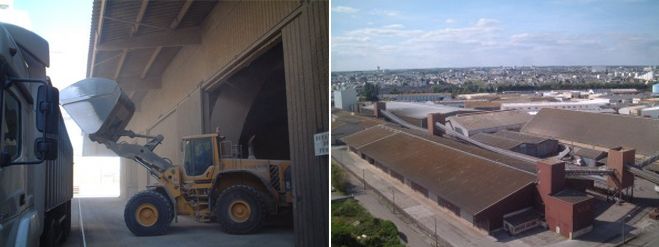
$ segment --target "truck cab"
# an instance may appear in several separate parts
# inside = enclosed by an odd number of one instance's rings
[[[48,43],[37,35],[20,27],[0,22],[0,81],[2,85],[0,95],[0,246],[52,246],[65,240],[70,230],[70,201],[72,197],[72,167],[73,161],[71,145],[59,111],[56,89],[52,86],[44,71],[49,64]]]

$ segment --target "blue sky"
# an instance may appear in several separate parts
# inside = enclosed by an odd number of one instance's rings
[[[412,68],[529,65],[642,65],[659,64],[659,1],[647,0],[572,0],[526,1],[459,1],[333,0],[331,17],[332,29],[332,71],[361,70],[372,70],[379,66],[390,69]]]

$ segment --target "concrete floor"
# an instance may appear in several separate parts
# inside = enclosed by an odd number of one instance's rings
[[[72,232],[64,247],[95,246],[176,246],[195,246],[199,247],[206,246],[263,246],[265,242],[270,247],[295,245],[291,217],[285,217],[282,223],[268,223],[258,234],[244,235],[230,235],[222,232],[216,223],[197,223],[191,218],[184,216],[178,216],[178,222],[172,222],[168,234],[160,236],[136,237],[126,227],[123,218],[123,213],[125,201],[119,198],[74,198],[72,202]],[[276,222],[282,222],[279,218]],[[82,214],[82,222],[80,219]]]

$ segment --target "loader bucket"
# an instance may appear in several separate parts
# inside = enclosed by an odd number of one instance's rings
[[[135,108],[133,103],[115,81],[102,78],[88,78],[75,83],[67,87],[60,91],[60,103],[66,111],[78,125],[84,133],[90,135],[90,139],[94,140],[98,137],[113,141],[117,141],[120,132],[123,131],[133,115]]]

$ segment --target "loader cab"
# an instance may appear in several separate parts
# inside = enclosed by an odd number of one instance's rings
[[[209,167],[213,166],[217,161],[215,160],[216,156],[215,154],[217,149],[217,135],[202,135],[198,136],[186,137],[183,140],[184,168],[187,176],[198,176],[202,175],[207,171]]]

